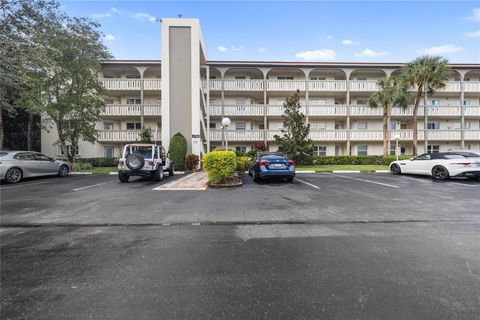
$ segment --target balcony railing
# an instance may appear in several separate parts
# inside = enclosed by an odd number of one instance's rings
[[[305,80],[267,80],[267,91],[295,91],[299,90],[301,91],[305,91],[305,84],[306,84]]]
[[[309,138],[315,141],[347,141],[348,135],[350,135],[350,141],[383,141],[383,130],[348,130],[343,129],[339,130],[319,130],[310,132]],[[266,138],[269,141],[273,141],[275,135],[280,135],[283,133],[279,130],[226,130],[222,137],[222,130],[210,130],[210,141],[221,141],[226,138],[230,141],[262,141]],[[461,130],[427,130],[427,136],[429,141],[461,141]],[[390,141],[395,141],[395,136],[399,135],[399,141],[413,141],[413,129],[403,129],[401,130],[392,130],[388,132]],[[480,130],[464,130],[464,140],[480,140]],[[419,141],[425,140],[425,130],[418,130],[417,135]]]
[[[370,81],[352,80],[350,82],[350,91],[377,91],[378,89],[378,85],[376,80],[374,81],[368,80]]]
[[[107,104],[101,114],[103,116],[140,116],[141,114],[142,105],[136,104],[135,105],[131,104],[121,104],[117,105],[111,104]],[[161,105],[144,105],[144,116],[161,116]]]
[[[346,116],[347,114],[347,106],[345,105],[310,105],[308,108],[308,115],[311,116]]]
[[[141,90],[143,85],[144,90],[161,90],[161,79],[134,79],[112,78],[103,78],[99,80],[105,89],[114,91],[115,90]]]
[[[332,92],[341,91],[346,91],[346,81],[344,80],[312,80],[308,81],[308,87],[309,91],[328,91]]]
[[[353,116],[382,116],[383,114],[383,108],[379,107],[375,108],[369,107],[366,105],[351,105],[350,108],[350,115]]]
[[[140,140],[140,130],[98,130],[98,136],[97,141],[102,142],[131,142]],[[157,132],[153,131],[152,134],[152,138],[157,141],[161,141],[161,132]]]
[[[469,116],[480,117],[480,106],[465,106],[464,113],[465,116]]]
[[[464,84],[464,92],[480,92],[480,81],[465,81]]]

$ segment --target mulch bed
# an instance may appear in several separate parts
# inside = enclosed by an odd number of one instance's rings
[[[243,184],[242,177],[235,173],[235,174],[229,177],[225,183],[208,183],[209,187],[217,188],[228,187],[235,187],[242,186]]]

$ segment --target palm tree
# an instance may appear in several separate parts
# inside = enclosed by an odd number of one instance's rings
[[[383,155],[389,155],[388,144],[388,122],[389,110],[393,107],[399,107],[406,108],[411,100],[411,96],[407,89],[399,79],[394,77],[386,77],[378,82],[379,90],[373,93],[368,100],[368,106],[374,108],[381,107],[383,110]]]
[[[420,102],[425,92],[432,94],[434,90],[445,86],[445,83],[448,79],[450,68],[447,66],[448,60],[442,57],[436,56],[420,56],[403,67],[401,71],[401,77],[405,83],[405,87],[413,87],[416,89],[415,102],[413,112],[413,154],[417,156],[417,115]]]

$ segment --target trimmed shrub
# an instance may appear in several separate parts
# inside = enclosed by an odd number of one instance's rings
[[[73,164],[73,171],[77,171],[88,170],[92,169],[93,167],[90,163],[86,162],[77,162]]]
[[[208,175],[209,181],[215,183],[224,183],[228,177],[235,173],[237,168],[237,158],[234,151],[212,151],[204,155],[202,159],[203,168],[207,171]]]
[[[185,170],[185,159],[187,151],[187,142],[184,136],[178,131],[171,139],[169,147],[169,152],[170,160],[173,161],[175,168],[179,170]]]
[[[240,151],[235,151],[235,153],[237,157],[238,159],[238,157],[242,157],[246,155],[246,154]],[[217,151],[219,151],[218,149]]]
[[[237,157],[237,171],[242,172],[248,171],[250,164],[250,158],[245,156],[241,156],[243,157]]]
[[[388,165],[392,162],[396,160],[396,156],[376,156],[373,155],[369,156],[326,156],[314,157],[312,161],[312,165]],[[413,156],[403,155],[399,156],[399,160],[408,159]]]
[[[185,163],[188,170],[193,170],[197,169],[199,163],[199,159],[198,155],[194,154],[188,154],[186,158]]]
[[[255,157],[257,150],[251,149],[253,150],[248,151],[246,154],[246,156],[251,157],[249,158]]]
[[[94,167],[116,167],[118,164],[118,158],[113,158],[100,157],[96,158],[77,158],[76,163],[85,163],[89,164]]]

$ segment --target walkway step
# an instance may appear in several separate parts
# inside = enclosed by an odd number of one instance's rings
[[[152,189],[158,191],[171,191],[175,190],[180,191],[197,191],[206,190],[208,186],[208,177],[206,172],[200,171],[202,172],[197,172],[188,175],[179,179],[163,185],[157,187]]]

